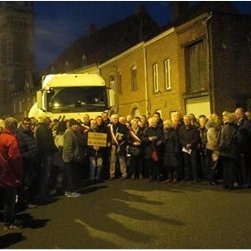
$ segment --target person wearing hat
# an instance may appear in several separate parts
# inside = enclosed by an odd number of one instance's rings
[[[66,197],[79,197],[80,193],[74,192],[74,172],[81,159],[81,155],[80,150],[77,134],[78,126],[79,126],[79,122],[72,118],[69,121],[69,128],[65,131],[64,135],[64,139],[62,157],[64,162],[65,172],[66,183],[65,194]]]

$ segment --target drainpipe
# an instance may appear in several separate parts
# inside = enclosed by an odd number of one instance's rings
[[[148,90],[148,85],[147,70],[147,61],[146,48],[147,47],[143,46],[144,63],[144,78],[145,94],[145,101],[146,99],[145,104],[146,115],[148,118],[149,112],[149,105]]]
[[[215,95],[214,80],[213,61],[213,60],[212,41],[210,41],[211,37],[210,34],[211,30],[209,26],[208,21],[212,19],[213,15],[212,10],[209,14],[209,16],[204,20],[202,22],[206,27],[206,36],[208,47],[207,59],[208,63],[209,81],[209,87],[210,91],[209,92],[210,104],[211,112],[215,112]]]

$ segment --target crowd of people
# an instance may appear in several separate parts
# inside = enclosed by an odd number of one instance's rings
[[[0,120],[0,187],[3,194],[4,216],[5,229],[15,229],[21,226],[16,222],[15,209],[17,200],[30,208],[44,202],[52,195],[56,193],[63,194],[67,197],[77,197],[81,195],[76,191],[76,182],[77,170],[84,170],[82,179],[88,179],[90,184],[120,178],[122,182],[127,179],[143,179],[150,182],[155,181],[165,184],[174,184],[181,181],[195,183],[205,179],[212,185],[221,184],[226,189],[251,188],[251,126],[250,112],[245,112],[243,108],[238,108],[233,112],[224,111],[222,115],[212,114],[208,117],[201,115],[197,118],[192,114],[182,116],[182,112],[176,111],[172,119],[162,120],[160,113],[156,112],[149,118],[145,116],[135,117],[128,115],[124,117],[114,113],[109,117],[108,112],[104,112],[99,116],[90,119],[86,113],[82,120],[72,118],[68,120],[61,118],[52,120],[48,117],[42,116],[37,119],[25,117],[20,121],[12,117],[5,118]],[[89,132],[100,133],[106,137],[106,146],[98,144],[94,145],[89,142],[88,137]]]

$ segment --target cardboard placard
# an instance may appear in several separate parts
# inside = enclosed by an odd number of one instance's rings
[[[108,134],[104,133],[88,132],[88,136],[87,145],[94,146],[106,147],[107,145],[107,135]]]

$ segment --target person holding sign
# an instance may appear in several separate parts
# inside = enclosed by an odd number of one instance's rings
[[[89,178],[91,183],[98,182],[102,182],[103,180],[103,150],[105,146],[106,148],[107,135],[106,133],[102,133],[102,129],[99,128],[96,119],[95,121],[94,119],[90,121],[90,127],[88,131],[88,144],[87,142],[88,147],[87,152],[89,160],[90,166],[90,176]]]

